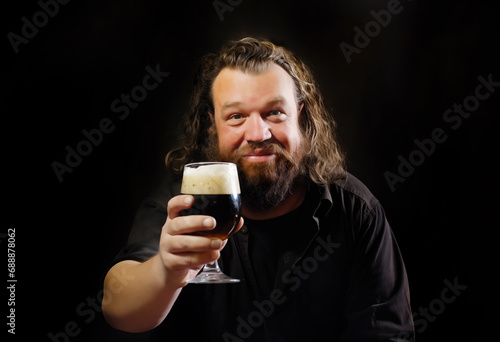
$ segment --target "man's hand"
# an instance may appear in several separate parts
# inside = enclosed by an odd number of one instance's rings
[[[213,239],[206,237],[194,235],[188,235],[198,231],[210,230],[216,227],[216,222],[213,217],[200,215],[181,216],[180,212],[185,209],[189,208],[193,205],[194,199],[192,195],[179,195],[171,199],[168,203],[168,216],[161,233],[159,248],[159,254],[167,273],[167,279],[170,284],[178,284],[177,286],[185,286],[187,280],[195,277],[204,264],[210,263],[216,260],[220,257],[220,252],[227,242],[227,240]],[[243,224],[243,219],[241,219],[235,231],[239,230]]]

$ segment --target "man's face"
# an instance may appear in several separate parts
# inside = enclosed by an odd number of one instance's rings
[[[213,118],[217,135],[218,159],[236,163],[241,171],[242,195],[248,197],[255,206],[264,208],[274,206],[283,200],[289,192],[296,178],[302,173],[301,162],[303,155],[302,137],[298,121],[301,106],[297,102],[294,82],[290,75],[279,66],[272,64],[267,70],[258,74],[250,74],[237,70],[225,68],[217,76],[213,85],[213,95],[214,109]]]

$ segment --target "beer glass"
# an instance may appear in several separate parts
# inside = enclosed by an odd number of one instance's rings
[[[216,227],[209,231],[200,231],[192,234],[197,235],[206,236],[213,239],[226,239],[237,226],[241,216],[241,206],[240,189],[237,169],[235,164],[223,162],[199,162],[187,164],[184,167],[181,189],[181,194],[192,195],[194,198],[194,203],[192,207],[181,211],[181,215],[206,215],[214,217],[216,221]],[[188,283],[201,284],[234,283],[241,280],[232,278],[224,274],[220,269],[217,260],[211,264],[206,264],[201,272],[194,278],[187,281]]]

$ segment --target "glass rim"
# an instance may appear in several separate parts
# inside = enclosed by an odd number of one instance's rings
[[[232,166],[232,165],[236,166],[236,164],[231,162],[221,162],[213,161],[210,161],[206,162],[193,162],[185,164],[184,167],[198,166],[211,165],[225,165]]]

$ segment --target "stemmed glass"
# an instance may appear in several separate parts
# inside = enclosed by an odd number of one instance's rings
[[[198,162],[187,164],[184,167],[181,189],[181,194],[188,194],[194,196],[194,203],[192,207],[181,212],[182,215],[206,215],[214,217],[216,221],[216,226],[213,230],[207,231],[200,231],[193,234],[205,236],[214,239],[227,239],[231,233],[236,228],[241,216],[241,206],[240,189],[237,169],[235,164],[224,162]],[[201,284],[235,283],[241,280],[232,278],[226,275],[220,270],[216,259],[212,264],[206,264],[201,272],[194,278],[187,281],[188,283]]]

